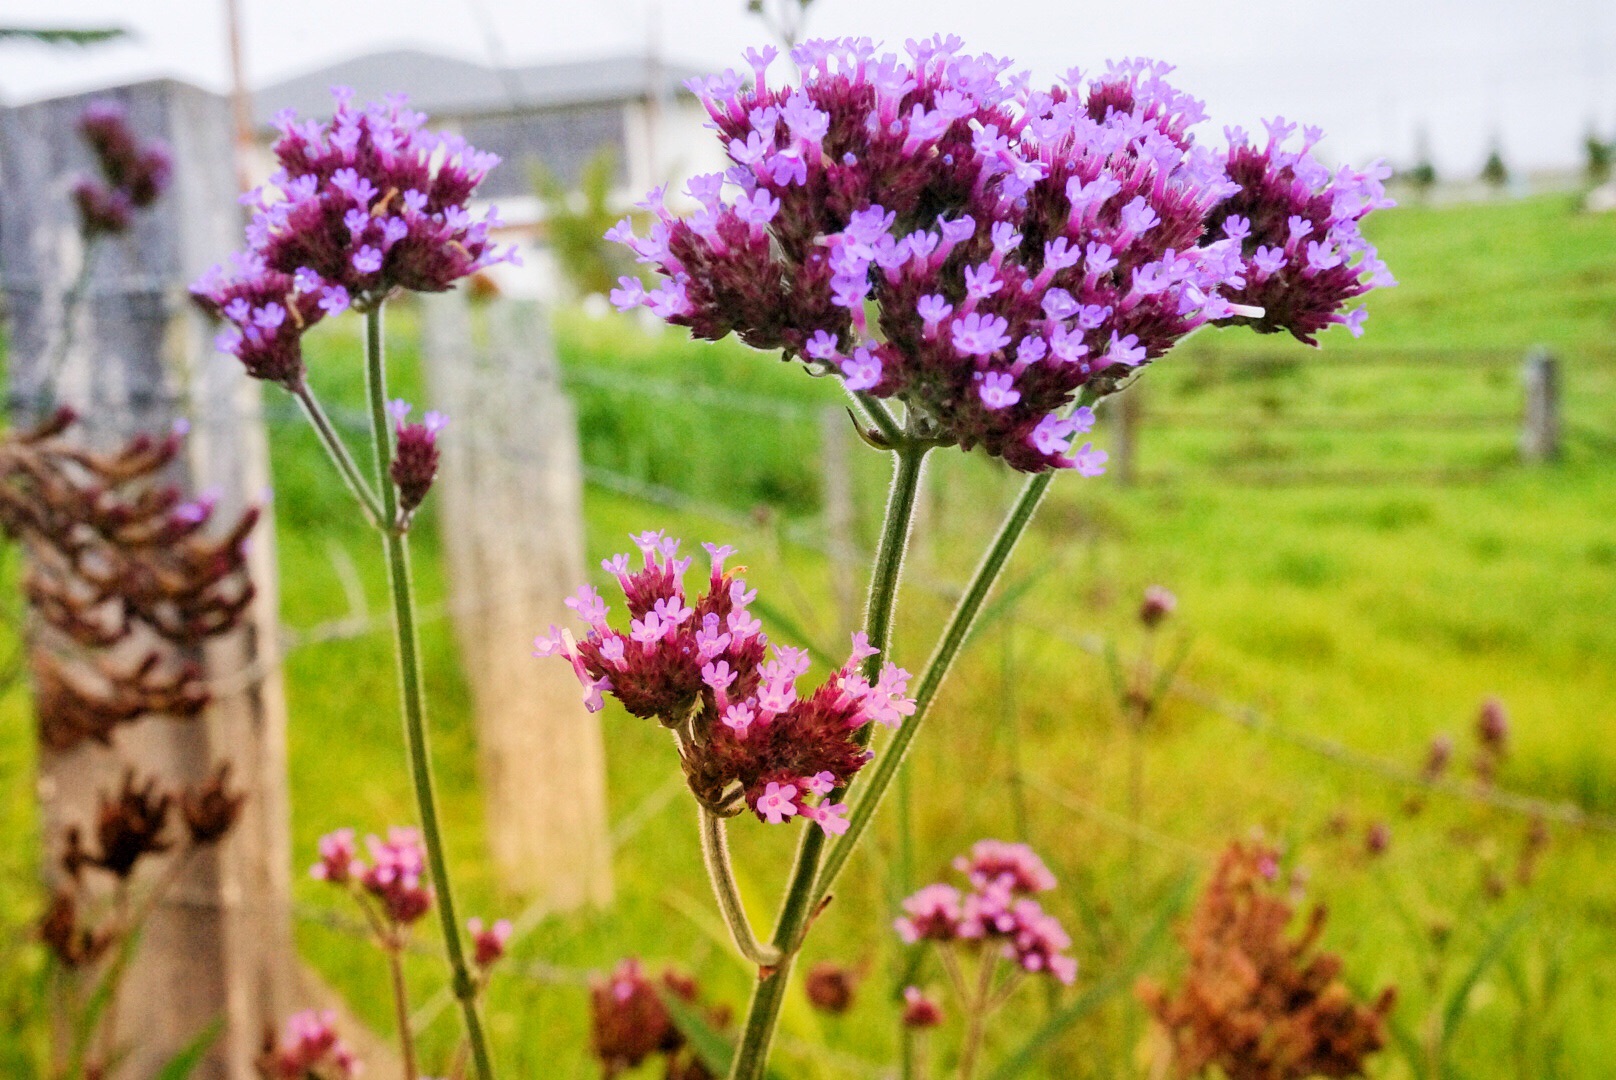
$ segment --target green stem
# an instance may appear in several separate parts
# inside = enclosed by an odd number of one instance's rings
[[[744,957],[761,968],[771,967],[780,961],[780,952],[777,948],[760,943],[752,929],[740,897],[728,851],[723,820],[704,806],[699,809],[701,828],[701,841],[703,857],[719,908],[736,947]]]
[[[405,1080],[417,1080],[418,1074],[415,1056],[413,1034],[411,1030],[407,989],[404,978],[401,951],[397,941],[387,942],[384,947],[388,960]]]
[[[823,830],[805,826],[772,941],[782,955],[777,967],[760,977],[752,995],[744,1031],[729,1075],[731,1080],[758,1080],[763,1074],[793,962],[816,908],[814,883],[826,837]],[[870,646],[878,651],[864,662],[865,677],[876,678],[888,650],[898,584],[927,448],[905,440],[894,450],[894,473],[870,584],[864,629]],[[837,801],[839,790],[826,797],[827,802]],[[870,724],[859,733],[867,741]]]
[[[959,1080],[972,1080],[984,1037],[987,1018],[991,1011],[989,1001],[994,971],[998,958],[994,952],[985,949],[979,959],[978,977],[975,995],[967,1002],[968,1021],[959,1064]]]
[[[302,380],[289,390],[301,407],[347,487],[359,502],[372,526],[381,529],[383,520],[383,508],[342,439],[307,383]],[[387,482],[384,474],[384,487]]]
[[[391,449],[386,406],[386,382],[380,301],[366,313],[367,382],[377,478],[382,494],[381,522],[394,615],[403,717],[411,774],[436,901],[452,973],[452,989],[460,1002],[478,1080],[492,1080],[494,1074],[475,999],[477,987],[466,961],[448,873],[433,782],[419,654],[407,536],[398,526],[397,493],[389,477]]]
[[[894,448],[904,441],[903,433],[898,422],[882,399],[877,398],[865,391],[852,391],[851,395],[879,432]]]
[[[832,848],[812,892],[817,904],[829,891],[870,822],[882,798],[900,770],[907,751],[969,634],[975,619],[1047,491],[1055,473],[1050,470],[1029,478],[953,611],[915,687],[916,712],[902,724],[875,763],[849,815],[849,829]]]

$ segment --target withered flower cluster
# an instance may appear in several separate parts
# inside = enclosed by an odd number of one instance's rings
[[[695,1006],[700,994],[695,980],[669,969],[656,981],[647,976],[637,958],[627,958],[620,962],[610,976],[591,985],[591,1045],[606,1080],[638,1067],[654,1055],[663,1055],[665,1080],[713,1080],[713,1076],[693,1050],[664,1005],[664,996],[671,996]],[[704,1009],[705,1019],[714,1027],[723,1028],[729,1023],[729,1011],[721,1005]]]
[[[234,629],[254,595],[245,564],[245,539],[259,517],[256,509],[245,511],[225,532],[209,536],[214,507],[210,499],[186,500],[179,489],[159,479],[181,450],[181,436],[137,435],[116,452],[100,453],[77,447],[65,435],[76,416],[64,408],[39,427],[0,439],[0,529],[27,549],[24,595],[42,626],[31,655],[41,739],[50,750],[65,751],[87,739],[109,744],[116,728],[152,713],[194,718],[209,701],[199,668],[186,655],[208,639]]]
[[[1385,1020],[1395,1002],[1395,988],[1387,987],[1369,1006],[1357,1002],[1340,976],[1343,962],[1337,955],[1314,951],[1326,919],[1324,908],[1316,905],[1297,938],[1286,936],[1294,911],[1276,890],[1278,853],[1261,845],[1235,842],[1226,849],[1182,936],[1190,964],[1182,986],[1175,995],[1148,979],[1140,984],[1139,996],[1164,1027],[1172,1046],[1172,1076],[1184,1078],[1206,1075],[1215,1067],[1231,1080],[1300,1080],[1307,1077],[1347,1077],[1363,1075],[1367,1058],[1385,1045]]]
[[[215,844],[232,831],[246,797],[229,786],[230,765],[224,763],[202,784],[176,791],[163,790],[155,778],[138,781],[133,770],[126,772],[118,792],[101,794],[91,842],[77,825],[68,828],[59,864],[64,877],[40,923],[40,936],[61,963],[72,969],[94,961],[111,945],[135,928],[124,921],[128,912],[114,912],[98,926],[92,928],[81,912],[88,870],[97,870],[114,879],[119,889],[127,891],[140,863],[148,857],[171,851],[180,842],[183,854]],[[169,826],[177,807],[181,837],[171,837]],[[160,894],[163,884],[152,886]]]

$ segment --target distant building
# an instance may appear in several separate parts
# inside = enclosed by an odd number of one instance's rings
[[[515,230],[532,267],[526,275],[502,275],[502,284],[522,292],[550,293],[554,283],[543,250],[544,208],[534,194],[533,167],[540,163],[569,185],[576,182],[585,164],[606,146],[616,155],[621,201],[625,207],[655,185],[668,182],[676,190],[690,174],[720,170],[726,166],[699,102],[682,84],[698,70],[638,55],[500,69],[449,56],[414,50],[400,50],[362,56],[253,90],[255,120],[268,143],[273,116],[287,107],[304,116],[330,116],[332,86],[349,86],[363,102],[403,92],[412,107],[428,114],[434,127],[458,132],[477,148],[499,154],[503,161],[479,190],[479,197],[497,201],[503,219]]]

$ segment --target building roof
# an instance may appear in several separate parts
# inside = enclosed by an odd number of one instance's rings
[[[656,65],[645,55],[622,55],[589,60],[543,64],[500,70],[460,58],[417,50],[396,50],[355,57],[254,91],[255,123],[267,127],[273,116],[288,106],[304,116],[328,116],[332,109],[331,86],[351,86],[360,101],[375,100],[392,93],[406,93],[412,106],[434,116],[460,117],[643,99],[653,94],[655,68],[660,66],[662,96],[684,95],[683,80],[700,73],[689,66],[666,62]]]

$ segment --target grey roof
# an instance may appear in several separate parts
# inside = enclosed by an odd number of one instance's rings
[[[392,93],[406,93],[412,106],[434,116],[460,117],[642,99],[652,95],[654,63],[645,55],[623,55],[590,60],[545,64],[499,70],[471,61],[418,50],[397,50],[352,58],[254,91],[255,122],[265,127],[276,113],[289,106],[304,116],[329,116],[332,106],[330,88],[335,85],[352,87],[360,101],[375,100]],[[701,72],[681,64],[661,62],[662,95],[685,94],[682,81]]]

